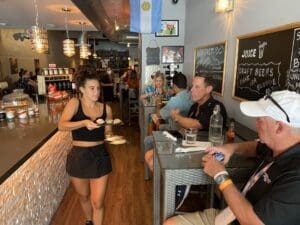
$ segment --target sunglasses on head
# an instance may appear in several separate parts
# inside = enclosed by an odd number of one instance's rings
[[[264,100],[267,100],[268,99],[278,108],[285,114],[287,122],[290,123],[290,120],[288,114],[286,112],[279,104],[271,95],[271,93],[268,89],[266,92],[266,95],[264,96]]]

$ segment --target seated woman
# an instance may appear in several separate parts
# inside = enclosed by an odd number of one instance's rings
[[[131,72],[127,74],[129,75],[127,81],[127,85],[128,89],[134,89],[135,95],[138,96],[139,85],[139,81],[138,76],[136,72],[137,71],[131,70]]]
[[[161,96],[165,94],[166,93],[165,88],[165,81],[164,74],[159,71],[157,72],[156,72],[153,78],[153,83],[145,88],[145,93],[140,96],[140,100],[145,100],[152,96],[158,95]]]

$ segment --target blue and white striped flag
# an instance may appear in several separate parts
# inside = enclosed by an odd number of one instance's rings
[[[130,31],[134,32],[145,33],[150,33],[159,32],[161,27],[161,14],[162,0],[130,0]]]

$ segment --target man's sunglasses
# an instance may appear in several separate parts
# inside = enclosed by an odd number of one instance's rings
[[[286,112],[279,104],[271,95],[270,91],[267,91],[266,95],[264,96],[264,100],[267,100],[268,99],[275,105],[285,114],[287,122],[290,123],[290,120],[288,114]]]

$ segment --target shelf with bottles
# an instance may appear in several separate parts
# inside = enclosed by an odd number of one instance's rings
[[[38,75],[37,77],[38,89],[38,93],[39,95],[43,95],[47,94],[48,90],[48,88],[47,88],[50,84],[57,87],[55,88],[59,91],[65,90],[66,91],[71,91],[72,89],[72,75],[66,74],[64,75]]]
[[[45,82],[49,82],[62,81],[71,81],[71,75],[53,75],[49,76],[44,76],[45,80]]]
[[[69,75],[70,71],[69,72],[69,68],[42,68],[41,70],[41,74],[39,75],[46,76],[61,75]]]

